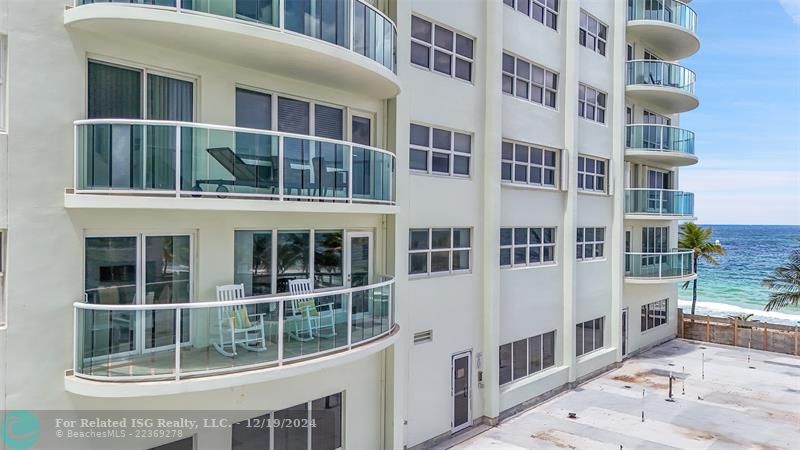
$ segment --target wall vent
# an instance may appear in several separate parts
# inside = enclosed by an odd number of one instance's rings
[[[414,334],[413,338],[413,342],[415,345],[433,341],[433,330],[425,330],[427,331],[418,332]]]

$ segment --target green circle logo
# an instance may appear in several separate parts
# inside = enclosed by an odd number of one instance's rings
[[[1,423],[0,435],[9,449],[16,450],[25,450],[30,448],[36,443],[40,436],[40,424],[36,417],[28,411],[16,410],[18,411],[8,411]]]

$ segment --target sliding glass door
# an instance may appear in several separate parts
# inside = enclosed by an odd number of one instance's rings
[[[144,236],[143,268],[143,288],[145,304],[164,304],[187,303],[191,301],[191,238],[187,235],[175,236]],[[175,344],[176,326],[175,313],[171,310],[150,310],[144,312],[143,349],[150,350]],[[181,342],[187,342],[189,338],[189,311],[182,311],[181,324]]]
[[[85,241],[85,299],[87,303],[113,305],[188,303],[192,299],[192,240],[190,235],[137,235],[133,236],[107,236],[87,237]],[[115,357],[138,354],[174,345],[176,320],[173,311],[101,311],[97,310],[82,325],[88,328],[83,346],[83,353],[86,358]],[[184,311],[181,320],[181,342],[188,342],[190,332],[189,311]]]
[[[137,288],[138,242],[135,236],[128,237],[95,237],[85,238],[85,301],[92,304],[115,305],[128,305],[137,303],[138,293]],[[89,358],[101,357],[113,354],[129,354],[137,349],[137,313],[129,311],[93,311],[84,322],[85,329],[83,347],[83,354]]]
[[[83,129],[81,138],[87,141],[90,149],[84,162],[85,171],[82,175],[81,187],[93,189],[175,189],[175,172],[176,132],[173,127],[154,125],[124,124],[95,124]],[[88,119],[143,119],[191,122],[194,117],[194,86],[192,81],[149,72],[145,69],[127,67],[96,61],[88,61],[87,113]],[[181,162],[191,165],[191,154]],[[192,139],[188,132],[182,139]]]

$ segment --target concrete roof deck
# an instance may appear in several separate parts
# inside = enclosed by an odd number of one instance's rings
[[[498,426],[454,447],[459,450],[510,449],[710,449],[791,449],[800,444],[800,357],[752,350],[748,364],[748,349],[679,340],[672,340],[627,361],[623,366],[508,420]],[[677,378],[673,385],[675,402],[667,402],[669,371]],[[569,412],[577,413],[577,419],[566,418]],[[642,423],[642,408],[646,418]]]

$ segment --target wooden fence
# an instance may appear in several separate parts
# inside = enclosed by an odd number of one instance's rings
[[[733,319],[699,315],[684,314],[682,309],[678,309],[679,337],[688,339],[755,349],[794,355],[799,355],[800,329],[796,326],[791,326],[755,321],[744,321]]]

